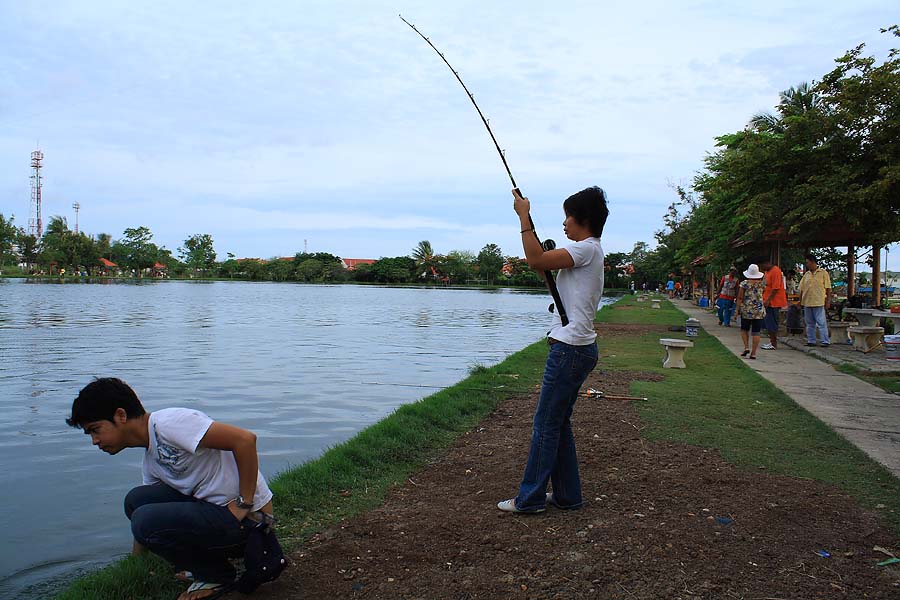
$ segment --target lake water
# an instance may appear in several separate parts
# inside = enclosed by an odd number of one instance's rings
[[[121,507],[125,493],[140,482],[141,449],[128,449],[113,458],[92,447],[88,437],[64,424],[78,390],[95,376],[118,376],[133,386],[149,411],[171,406],[195,407],[216,418],[257,432],[261,468],[268,477],[318,455],[396,409],[435,390],[407,385],[447,386],[463,379],[474,364],[492,365],[544,335],[550,321],[547,293],[507,290],[425,289],[232,282],[166,282],[90,284],[50,284],[0,279],[0,471],[7,500],[7,519],[0,538],[0,597],[43,597],[81,572],[97,567],[131,551],[130,531]]]

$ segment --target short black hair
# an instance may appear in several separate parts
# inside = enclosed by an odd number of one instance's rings
[[[97,378],[82,389],[73,403],[71,416],[65,422],[72,427],[81,428],[88,423],[101,420],[113,421],[116,410],[121,408],[125,411],[128,418],[140,417],[146,413],[144,408],[133,389],[123,381],[117,378],[109,377],[105,378]]]
[[[587,227],[595,237],[601,237],[609,212],[606,195],[602,189],[596,186],[591,186],[572,195],[564,201],[563,206],[565,214],[575,219],[578,223]]]
[[[814,254],[808,252],[804,254],[804,259],[816,263],[818,262],[818,260]]]

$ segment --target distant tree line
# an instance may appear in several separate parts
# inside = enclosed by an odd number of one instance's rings
[[[802,83],[783,92],[774,113],[755,114],[741,131],[717,136],[717,150],[705,158],[705,169],[695,176],[691,186],[672,185],[678,197],[663,217],[664,227],[655,234],[657,245],[652,251],[645,242],[637,243],[625,262],[635,282],[662,283],[672,274],[720,274],[732,264],[743,264],[765,247],[766,235],[776,232],[789,238],[796,249],[783,252],[782,263],[799,262],[805,244],[813,245],[816,236],[822,229],[840,227],[865,233],[870,244],[882,244],[900,240],[900,50],[891,50],[883,63],[863,54],[863,44],[835,60],[836,67],[815,83]],[[816,249],[825,268],[845,267],[847,256],[833,248]],[[900,28],[893,26],[881,32],[900,37]]]
[[[155,244],[149,227],[126,228],[119,240],[104,232],[95,236],[70,230],[64,218],[56,216],[51,218],[42,237],[38,239],[0,214],[0,267],[3,271],[31,275],[75,276],[224,278],[265,281],[408,283],[443,285],[471,284],[533,286],[544,285],[539,276],[530,269],[524,259],[504,255],[496,244],[486,244],[477,255],[467,250],[453,250],[443,254],[435,253],[429,241],[422,241],[406,256],[380,258],[372,264],[358,264],[352,269],[346,269],[340,257],[325,252],[297,253],[293,257],[239,258],[229,252],[225,261],[218,261],[211,234],[195,234],[184,240],[176,255],[166,247]]]

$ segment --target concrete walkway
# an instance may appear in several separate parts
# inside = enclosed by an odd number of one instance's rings
[[[745,362],[752,368],[783,391],[801,406],[831,427],[848,440],[891,471],[895,476],[900,477],[900,397],[850,375],[838,372],[832,365],[780,344],[778,350],[758,350],[758,360]],[[727,328],[719,326],[714,311],[697,307],[688,301],[674,300],[674,304],[689,316],[699,319],[704,330],[718,339],[727,348],[738,355],[744,350],[739,328],[734,326]]]

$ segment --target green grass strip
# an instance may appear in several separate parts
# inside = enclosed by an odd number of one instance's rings
[[[787,395],[749,367],[711,335],[702,330],[685,356],[686,369],[662,369],[665,349],[659,343],[660,337],[684,337],[683,333],[656,332],[614,337],[600,343],[604,369],[655,372],[665,376],[662,382],[634,381],[630,387],[633,395],[649,397],[649,401],[635,404],[645,426],[644,434],[650,439],[678,441],[719,450],[726,460],[745,469],[819,480],[832,484],[854,497],[864,506],[877,509],[900,532],[900,480],[817,418],[798,405]],[[650,303],[638,303],[634,297],[627,296],[617,304],[601,310],[598,319],[604,322],[684,326],[686,315],[668,301],[663,301],[661,310],[650,309]]]
[[[471,429],[512,393],[528,390],[539,384],[547,354],[546,342],[541,341],[531,345],[490,368],[475,366],[466,380],[417,402],[401,406],[383,420],[365,429],[351,439],[330,449],[319,458],[282,472],[269,482],[275,496],[276,515],[279,520],[279,537],[287,551],[296,547],[311,534],[343,519],[380,505],[389,489],[404,482],[417,470],[444,451],[459,435]],[[78,579],[56,597],[61,600],[157,600],[172,600],[185,586],[173,580],[171,566],[150,554],[137,557],[130,556]]]

